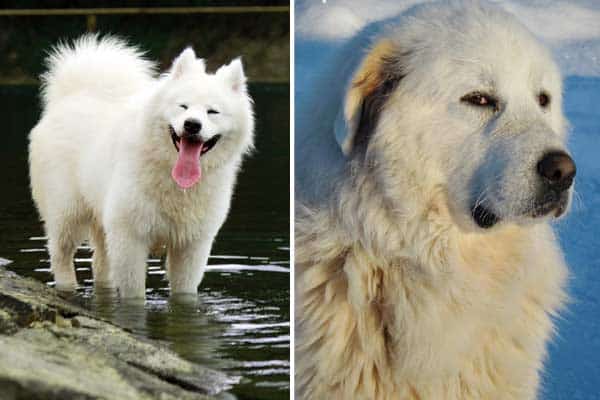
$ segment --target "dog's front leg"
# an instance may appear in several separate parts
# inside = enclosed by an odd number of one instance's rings
[[[173,247],[169,247],[167,263],[167,270],[172,294],[193,294],[197,293],[197,288],[202,280],[212,244],[212,239],[209,240],[189,243],[185,246]]]
[[[123,230],[114,230],[107,232],[106,243],[108,251],[109,265],[112,270],[112,274],[115,278],[115,285],[118,289],[119,293],[122,298],[145,298],[145,289],[147,258],[149,247],[148,243],[136,234]]]

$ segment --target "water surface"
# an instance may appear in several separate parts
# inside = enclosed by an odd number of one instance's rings
[[[170,301],[162,259],[150,259],[147,283],[147,300],[145,304],[121,304],[112,296],[94,295],[92,290],[91,251],[85,244],[78,249],[75,262],[79,282],[82,286],[76,300],[107,318],[139,335],[161,341],[186,359],[239,376],[241,381],[230,390],[239,399],[289,399],[289,96],[288,85],[250,85],[251,93],[255,101],[257,125],[255,153],[247,160],[239,177],[229,218],[221,230],[213,247],[207,270],[196,301]],[[39,104],[36,86],[0,86],[0,118],[3,122],[0,162],[1,195],[0,200],[0,257],[13,261],[7,267],[23,275],[32,277],[53,285],[44,234],[29,193],[27,163],[27,134],[39,118]]]

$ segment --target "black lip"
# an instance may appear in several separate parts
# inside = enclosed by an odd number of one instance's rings
[[[175,131],[173,127],[169,125],[169,130],[173,144],[177,152],[179,152],[179,148],[178,143],[180,142],[181,138],[179,138]]]
[[[201,155],[205,154],[213,148],[220,139],[222,135],[218,134],[205,142],[201,151]],[[177,152],[179,152],[179,144],[182,139],[182,137],[179,137],[173,127],[169,125],[169,130],[173,144]],[[187,140],[194,141],[202,141],[199,135],[186,135],[182,136]]]
[[[221,137],[221,135],[217,134],[207,141],[205,142],[201,152],[201,155],[204,154],[212,149],[220,139]]]
[[[543,203],[536,204],[531,211],[525,214],[533,218],[537,218],[545,216],[552,212],[554,213],[554,217],[558,217],[565,213],[568,203],[568,197],[562,196],[557,200],[547,201]],[[478,226],[484,229],[490,228],[499,222],[500,218],[494,212],[482,205],[478,205],[471,208],[471,215]]]
[[[558,217],[563,214],[566,210],[569,200],[568,191],[559,192],[553,191],[547,191],[541,198],[533,207],[530,214],[533,218],[541,217],[553,212],[555,217]]]
[[[548,202],[541,204],[536,205],[530,215],[534,218],[542,217],[554,211],[554,216],[557,217],[561,216],[566,211],[567,205],[567,200],[561,199],[557,201]]]
[[[545,216],[553,210],[559,207],[559,203],[557,202],[549,202],[537,205],[536,205],[530,215],[534,218]]]
[[[474,220],[478,226],[484,229],[490,228],[500,221],[500,219],[497,215],[487,208],[482,205],[476,205],[471,208],[471,214]]]

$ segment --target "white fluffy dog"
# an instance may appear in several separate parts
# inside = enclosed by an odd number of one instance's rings
[[[296,269],[296,386],[299,399],[486,399],[535,399],[547,342],[553,331],[552,319],[566,299],[563,290],[567,271],[549,221],[567,211],[576,167],[565,148],[566,124],[561,108],[561,77],[549,54],[514,17],[492,5],[467,0],[420,5],[395,18],[370,25],[343,49],[321,73],[324,81],[314,86],[315,93],[298,110],[296,161],[297,180]]]
[[[226,217],[237,172],[244,153],[252,146],[253,120],[251,101],[246,90],[246,80],[239,58],[212,74],[206,72],[204,62],[189,48],[181,53],[168,73],[158,79],[154,77],[154,65],[142,57],[139,51],[116,39],[85,36],[71,46],[61,45],[52,52],[48,60],[49,70],[43,77],[44,112],[41,119],[31,132],[29,153],[32,194],[45,225],[52,268],[58,288],[71,289],[77,285],[72,259],[77,245],[89,237],[94,248],[93,269],[95,286],[117,287],[122,297],[143,297],[145,293],[146,259],[151,249],[166,244],[168,275],[172,293],[195,293],[202,279],[213,239]]]

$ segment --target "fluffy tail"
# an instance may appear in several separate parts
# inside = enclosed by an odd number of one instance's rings
[[[152,80],[155,73],[155,64],[143,57],[143,52],[137,48],[130,46],[118,38],[107,36],[101,38],[97,35],[93,34],[83,36],[71,43],[60,43],[51,50],[46,60],[48,71],[41,75],[42,87],[42,98],[45,106],[73,94],[84,91],[98,96],[116,100],[128,96],[144,87],[148,82]]]

